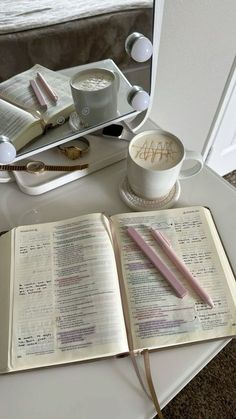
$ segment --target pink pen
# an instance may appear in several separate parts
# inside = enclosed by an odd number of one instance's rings
[[[189,282],[194,290],[201,298],[201,299],[213,308],[214,306],[213,302],[211,298],[207,293],[201,286],[198,281],[192,274],[187,267],[174,251],[167,239],[166,239],[162,233],[152,228],[150,230],[153,236],[173,263]]]
[[[40,81],[42,85],[45,89],[48,94],[55,103],[58,101],[58,96],[57,96],[49,85],[48,83],[40,72],[37,72],[37,76]]]
[[[34,79],[30,80],[30,84],[40,105],[45,111],[47,108],[47,104],[44,99],[43,95],[42,95],[38,86]]]
[[[171,271],[164,263],[159,257],[145,241],[139,233],[132,227],[127,227],[127,231],[129,235],[148,258],[163,276],[171,286],[172,286],[176,293],[178,297],[182,298],[186,295],[187,291],[182,285]]]

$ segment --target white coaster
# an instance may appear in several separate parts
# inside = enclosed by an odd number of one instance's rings
[[[78,114],[75,112],[71,113],[69,119],[69,124],[70,128],[74,131],[83,130],[87,130],[93,128],[93,126],[88,127],[83,125],[80,120]],[[117,115],[111,120],[105,121],[105,120],[100,122],[102,123],[98,124],[97,123],[99,129],[99,125],[106,124],[109,122],[112,124],[115,119],[121,116],[120,115],[120,114],[117,110]],[[96,126],[95,124],[94,126]]]
[[[70,128],[74,131],[77,131],[81,129],[85,129],[86,128],[82,126],[80,122],[79,118],[76,112],[74,112],[70,115],[69,120],[69,124]]]
[[[181,189],[179,181],[178,180],[174,186],[168,194],[164,196],[154,200],[150,200],[143,198],[137,196],[132,190],[128,182],[127,177],[121,182],[119,189],[122,200],[132,209],[138,211],[143,211],[163,209],[171,208],[179,198]]]

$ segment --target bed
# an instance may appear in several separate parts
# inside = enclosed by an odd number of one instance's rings
[[[58,70],[108,58],[112,58],[123,71],[130,65],[134,65],[124,50],[125,40],[129,34],[135,31],[140,32],[151,38],[152,32],[153,0],[59,0],[55,1],[47,0],[19,0],[15,2],[11,0],[1,0],[0,23],[0,46],[1,50],[0,71],[0,82],[31,67],[36,63],[43,65],[53,70]]]

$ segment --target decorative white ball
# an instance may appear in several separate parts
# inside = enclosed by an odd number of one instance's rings
[[[6,164],[10,163],[15,160],[16,154],[16,150],[14,146],[11,142],[3,141],[1,141],[1,136],[0,138],[0,164]]]
[[[153,47],[151,41],[147,38],[143,36],[142,36],[138,38],[137,38],[132,45],[130,53],[132,58],[137,62],[145,62],[151,58],[153,51]]]
[[[150,101],[150,97],[148,93],[147,92],[143,90],[138,90],[133,96],[131,102],[131,106],[137,111],[143,111],[147,109],[149,105]]]

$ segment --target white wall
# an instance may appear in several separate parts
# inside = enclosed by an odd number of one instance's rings
[[[205,140],[236,52],[236,0],[165,0],[157,75],[154,100],[150,117],[156,121],[162,128],[170,131],[181,138],[188,148],[202,151]]]

